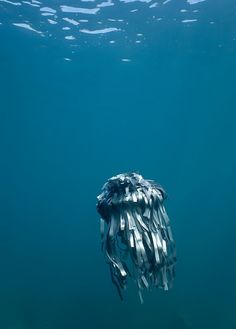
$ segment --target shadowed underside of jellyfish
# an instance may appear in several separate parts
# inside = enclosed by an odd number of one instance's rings
[[[108,180],[102,188],[102,192],[98,197],[97,210],[101,217],[101,226],[102,248],[106,260],[110,268],[112,282],[114,283],[117,288],[119,294],[122,300],[122,293],[127,285],[128,276],[136,282],[141,302],[143,301],[142,294],[142,290],[154,287],[158,287],[167,290],[171,287],[175,273],[174,267],[176,262],[175,245],[169,223],[169,219],[163,204],[166,194],[162,187],[150,180],[146,180],[140,175],[136,173],[124,173],[113,177]]]

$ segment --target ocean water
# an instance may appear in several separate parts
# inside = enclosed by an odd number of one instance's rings
[[[236,273],[235,256],[236,208],[235,197],[236,175],[235,129],[236,115],[236,1],[205,0],[138,1],[126,0],[91,1],[0,0],[0,239],[0,329],[219,329],[236,329]],[[176,279],[171,291],[154,290],[144,293],[144,305],[140,304],[137,293],[131,282],[122,303],[112,283],[100,247],[99,217],[96,211],[96,197],[105,181],[113,175],[137,169],[145,178],[157,180],[166,190],[168,195],[166,205],[177,247]]]

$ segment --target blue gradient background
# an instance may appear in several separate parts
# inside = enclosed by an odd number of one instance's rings
[[[235,189],[236,179],[235,129],[236,115],[236,54],[233,40],[235,23],[235,5],[233,1],[225,3],[210,1],[204,15],[214,12],[219,22],[214,28],[196,24],[190,27],[163,25],[157,34],[153,30],[149,37],[149,44],[141,50],[127,49],[133,61],[127,63],[120,61],[124,50],[118,46],[112,52],[108,46],[84,48],[72,62],[63,61],[63,47],[15,30],[1,28],[0,72],[0,253],[0,329],[75,329],[79,328],[126,329],[156,328],[163,329],[236,329],[235,297],[236,291],[235,240],[236,223]],[[171,219],[178,252],[177,275],[173,289],[167,293],[157,290],[144,294],[145,305],[140,305],[135,289],[131,283],[124,302],[120,301],[110,280],[109,273],[100,250],[99,219],[95,209],[96,199],[105,180],[112,175],[129,170],[138,170],[144,177],[156,180],[164,186],[168,194],[166,206]]]

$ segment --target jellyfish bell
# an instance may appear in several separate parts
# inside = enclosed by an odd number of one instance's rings
[[[115,285],[122,300],[123,298],[122,291],[126,288],[128,277],[132,278],[136,283],[141,302],[143,301],[142,294],[142,290],[154,287],[162,288],[167,291],[172,285],[173,279],[175,275],[175,245],[171,231],[169,219],[163,204],[166,197],[164,189],[153,181],[144,179],[139,173],[128,173],[120,174],[109,179],[102,188],[102,192],[97,198],[97,210],[101,217],[101,230],[102,248],[106,261],[109,265],[112,281]]]

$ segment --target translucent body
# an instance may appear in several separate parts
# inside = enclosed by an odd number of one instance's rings
[[[140,175],[136,173],[129,173],[115,176],[109,179],[103,187],[102,192],[98,197],[97,209],[101,217],[101,224],[102,246],[106,261],[109,265],[112,279],[118,290],[120,296],[122,299],[122,291],[126,288],[128,276],[133,278],[137,285],[141,302],[142,300],[142,290],[153,286],[162,288],[168,290],[172,283],[174,276],[174,265],[176,260],[175,253],[175,244],[173,239],[168,217],[163,204],[166,195],[163,189],[152,181],[146,180]]]

